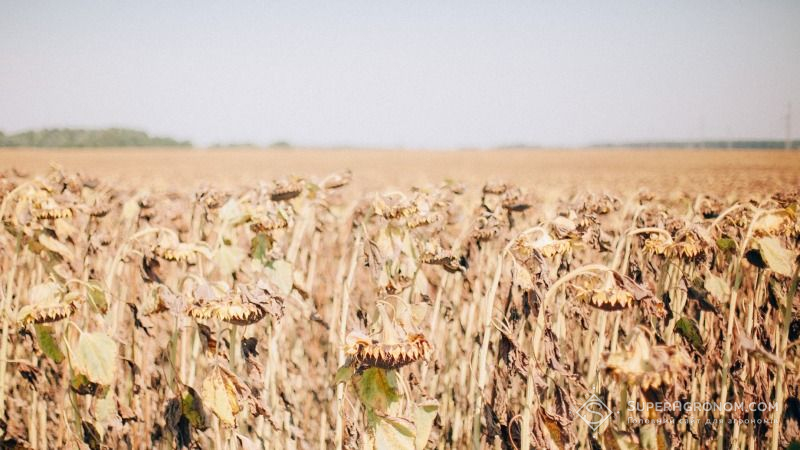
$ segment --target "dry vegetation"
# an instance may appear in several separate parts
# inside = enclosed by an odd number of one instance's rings
[[[1,448],[423,449],[520,448],[781,448],[800,438],[800,303],[797,297],[800,158],[789,152],[498,152],[492,153],[214,152],[193,163],[185,152],[72,153],[14,151],[0,154],[4,171],[0,179],[0,313],[0,416]],[[769,411],[657,411],[645,402],[770,402]],[[593,393],[616,413],[593,430],[577,414]],[[629,419],[674,419],[657,425]],[[646,405],[642,411],[628,411],[628,401]],[[582,412],[599,413],[597,403]]]

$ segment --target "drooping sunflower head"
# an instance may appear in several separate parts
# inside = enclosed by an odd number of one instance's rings
[[[294,177],[290,179],[276,180],[273,184],[272,188],[270,191],[270,199],[274,201],[287,201],[297,197],[302,193],[305,188],[305,180],[298,177]]]
[[[692,364],[690,357],[680,347],[664,345],[652,345],[646,334],[637,329],[632,336],[628,345],[623,349],[613,353],[605,353],[603,367],[605,371],[618,381],[640,386],[644,390],[655,389],[663,385],[670,385],[680,378],[685,377]]]
[[[618,285],[614,277],[613,273],[609,271],[600,276],[584,277],[584,279],[573,285],[575,292],[575,298],[595,308],[607,311],[616,311],[628,308],[634,304],[634,297],[632,293]]]
[[[503,220],[494,214],[483,214],[474,223],[471,235],[472,239],[478,242],[487,242],[499,236],[503,222]]]
[[[372,208],[375,214],[383,217],[388,220],[395,220],[409,217],[418,212],[418,208],[414,201],[409,200],[403,195],[399,193],[379,195],[372,201]]]
[[[432,347],[423,334],[419,333],[406,334],[399,342],[383,342],[373,339],[361,332],[351,332],[346,338],[345,353],[357,367],[376,367],[386,369],[396,369],[418,361],[428,359],[432,351]]]
[[[69,317],[74,313],[82,302],[83,298],[78,292],[66,292],[58,283],[52,282],[47,282],[35,286],[31,289],[28,296],[30,303],[21,307],[17,313],[17,321],[22,325],[47,323],[60,321]]]
[[[572,245],[570,240],[566,239],[554,239],[550,234],[543,230],[539,230],[532,233],[526,233],[517,237],[512,244],[510,250],[515,257],[521,262],[527,261],[535,252],[545,258],[552,258],[558,255],[562,255],[571,249]]]
[[[348,169],[343,172],[337,173],[332,174],[327,177],[321,181],[320,186],[325,189],[329,190],[338,189],[347,185],[352,181],[352,171]]]
[[[507,190],[502,194],[501,201],[501,206],[508,211],[518,212],[527,210],[532,206],[532,202],[529,196],[520,189],[521,188],[513,187]]]
[[[440,244],[432,241],[426,241],[420,246],[419,253],[419,259],[423,264],[440,265],[450,272],[454,272],[459,270],[460,266],[458,259],[453,253],[452,251],[444,249]]]
[[[653,233],[644,240],[643,248],[646,253],[653,255],[666,255],[668,248],[674,244],[672,238],[662,233]]]
[[[255,213],[249,217],[249,221],[251,230],[257,233],[269,233],[278,230],[289,228],[291,225],[291,217],[289,213],[283,210],[279,210],[275,211],[263,211]]]
[[[199,255],[208,254],[207,249],[199,245],[179,241],[176,235],[167,234],[162,236],[157,243],[152,249],[153,253],[160,258],[167,261],[180,262],[184,262],[188,264],[196,264]]]
[[[214,318],[231,324],[243,326],[253,324],[270,315],[277,321],[283,314],[283,298],[265,287],[261,282],[254,287],[246,286],[239,286],[233,290],[226,290],[224,286],[214,287],[206,286],[200,286],[195,290],[194,303],[187,308],[186,312],[188,316],[201,320],[205,320]]]
[[[484,195],[503,195],[509,189],[509,185],[506,182],[494,180],[496,181],[490,181],[483,185],[482,191]]]

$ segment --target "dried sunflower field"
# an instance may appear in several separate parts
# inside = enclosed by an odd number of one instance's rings
[[[489,165],[464,171],[452,157],[453,171],[403,182],[401,177],[415,175],[387,164],[381,168],[341,166],[324,174],[314,162],[268,178],[252,173],[235,181],[165,178],[151,184],[93,170],[6,160],[0,178],[0,316],[0,448],[164,449],[179,448],[228,449],[610,449],[659,448],[774,449],[800,445],[800,301],[797,294],[800,227],[798,158],[783,163],[772,153],[772,166],[739,161],[700,172],[668,172],[659,178],[629,167],[631,178],[608,176],[591,185],[592,166],[558,185],[558,173],[495,174]],[[374,170],[395,176],[382,186]],[[708,405],[746,405],[710,409]]]

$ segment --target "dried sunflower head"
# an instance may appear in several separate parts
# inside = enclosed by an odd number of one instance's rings
[[[372,207],[375,213],[389,220],[392,220],[411,216],[419,211],[416,204],[406,198],[400,193],[377,196],[372,203]]]
[[[785,208],[800,204],[800,189],[796,189],[792,191],[779,192],[773,195],[772,199],[776,201],[780,207]]]
[[[159,241],[152,250],[155,255],[167,261],[181,262],[185,262],[189,264],[196,264],[198,255],[204,254],[208,256],[208,250],[201,246],[195,244],[183,243],[178,241],[177,237],[170,235],[165,235]]]
[[[584,213],[579,215],[577,219],[576,226],[577,231],[582,234],[587,232],[598,225],[599,223],[598,219],[596,215],[591,213]]]
[[[458,258],[453,255],[451,251],[446,250],[440,245],[434,242],[426,241],[421,247],[419,251],[419,260],[424,264],[439,265],[445,268],[447,271],[452,273],[458,271],[461,267],[459,263]]]
[[[166,311],[170,311],[174,314],[180,313],[185,309],[184,305],[184,301],[182,297],[171,292],[169,288],[162,284],[156,284],[150,295],[146,296],[142,306],[141,313],[145,316],[155,315]]]
[[[229,196],[222,192],[214,189],[204,189],[195,193],[195,197],[196,201],[201,203],[207,209],[211,210],[220,208],[227,200]]]
[[[643,204],[649,202],[653,200],[655,196],[652,191],[646,190],[647,189],[643,189],[638,192],[637,197],[640,204]]]
[[[334,189],[338,189],[347,185],[352,181],[352,173],[349,169],[343,172],[332,174],[322,180],[320,184],[322,188],[330,190]]]
[[[532,207],[530,198],[525,194],[523,193],[521,189],[515,187],[513,188],[509,188],[506,192],[502,194],[501,205],[503,208],[509,211],[518,212],[524,211]]]
[[[99,218],[107,215],[113,206],[111,193],[107,191],[97,191],[88,189],[84,191],[83,200],[83,205],[81,206],[81,210],[86,211],[90,216]]]
[[[137,203],[140,208],[145,210],[153,208],[155,204],[155,199],[151,195],[144,193],[137,199]]]
[[[488,181],[483,187],[482,191],[484,194],[495,195],[501,195],[505,193],[509,189],[509,185],[507,183],[499,181]]]
[[[224,293],[220,295],[212,288],[205,286],[195,291],[195,298],[197,302],[187,308],[187,315],[196,319],[206,319],[215,318],[236,325],[248,325],[258,322],[269,314],[277,320],[283,315],[283,298],[260,282],[255,288],[240,286],[236,290]]]
[[[270,192],[270,198],[274,201],[287,201],[297,197],[302,193],[305,187],[305,182],[302,178],[298,178],[294,178],[289,180],[278,180],[273,183],[273,186]]]
[[[31,212],[34,217],[39,220],[69,218],[73,216],[73,212],[72,208],[59,204],[55,199],[50,196],[43,197],[37,196],[32,199],[31,204],[32,205]]]
[[[654,255],[666,255],[668,248],[674,244],[672,238],[663,233],[651,233],[645,240],[643,246],[645,252]]]
[[[500,233],[503,221],[494,214],[484,214],[477,219],[473,227],[471,238],[478,242],[484,242],[489,241],[497,237]]]
[[[702,214],[704,218],[708,219],[715,218],[719,215],[723,208],[723,204],[718,200],[706,197],[701,199],[697,207],[698,211]]]
[[[757,237],[761,237],[770,236],[775,237],[779,236],[792,237],[798,236],[800,229],[800,224],[799,217],[795,210],[791,208],[787,208],[782,210],[776,211],[761,215],[756,221],[753,226],[753,234]]]
[[[427,359],[432,351],[432,346],[421,333],[414,333],[408,334],[398,342],[379,342],[360,332],[352,332],[346,337],[345,353],[358,368],[374,367],[389,369],[396,369],[414,362]]]
[[[707,242],[704,240],[693,231],[689,231],[676,238],[675,242],[668,246],[665,252],[666,256],[685,260],[698,262],[704,260],[708,246]]]
[[[604,215],[616,210],[620,207],[621,203],[620,200],[608,194],[594,195],[596,194],[589,194],[584,199],[580,207],[580,210],[585,213]]]
[[[423,213],[418,213],[411,216],[406,219],[406,224],[408,228],[413,229],[441,222],[443,219],[441,214],[434,212]]]
[[[271,212],[255,214],[251,216],[249,221],[251,230],[257,233],[269,233],[281,229],[286,229],[291,225],[290,220],[290,216],[283,210],[279,210],[276,212]]]
[[[669,233],[674,236],[683,231],[687,228],[687,223],[685,219],[681,217],[670,217],[666,219],[664,226]]]
[[[247,302],[242,302],[240,298],[234,296],[224,299],[191,306],[187,311],[188,315],[196,319],[208,319],[215,318],[232,324],[241,326],[253,324],[264,318],[267,314],[266,310],[258,305]]]
[[[466,188],[464,183],[453,180],[445,180],[440,186],[440,190],[451,193],[455,195],[461,195],[465,192]]]
[[[516,238],[511,247],[512,254],[521,262],[528,260],[535,251],[545,258],[551,258],[557,255],[562,255],[568,251],[571,247],[571,241],[564,239],[554,239],[546,232],[542,230],[536,232],[523,234]],[[533,235],[539,235],[535,239]]]
[[[686,374],[693,363],[688,355],[680,347],[663,345],[652,345],[645,333],[637,329],[634,333],[627,348],[617,352],[604,354],[604,370],[617,380],[640,386],[643,390],[654,389],[664,384],[671,384]]]
[[[39,324],[59,321],[71,316],[77,309],[84,299],[76,292],[64,292],[62,288],[59,284],[52,282],[47,282],[35,286],[30,290],[29,297],[31,303],[20,308],[17,314],[17,319],[20,324],[27,325],[32,323]]]
[[[563,216],[558,216],[550,222],[549,226],[552,231],[554,236],[558,239],[567,239],[580,237],[577,229],[577,224],[568,218]]]
[[[600,278],[597,277],[585,278],[583,282],[576,283],[573,287],[575,291],[575,298],[593,307],[607,311],[615,311],[625,309],[633,305],[634,301],[634,297],[632,293],[622,287],[618,286],[613,273],[609,271],[603,274]]]

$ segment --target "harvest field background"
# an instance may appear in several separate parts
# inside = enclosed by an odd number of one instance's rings
[[[449,152],[366,150],[13,149],[0,151],[2,331],[0,354],[0,425],[3,448],[423,449],[498,448],[785,448],[800,441],[798,263],[800,153],[788,151],[611,150],[510,150]],[[778,406],[767,411],[626,411],[627,402],[766,402]],[[591,427],[578,416],[592,393],[615,414]],[[590,418],[603,412],[595,402],[587,406]],[[627,419],[673,419],[653,425]]]
[[[715,194],[748,192],[754,187],[760,190],[775,190],[796,184],[800,160],[798,152],[766,150],[678,150],[586,149],[579,151],[552,149],[463,150],[443,151],[374,149],[271,149],[267,151],[252,149],[205,149],[155,148],[79,149],[5,148],[0,154],[0,165],[30,174],[45,174],[53,162],[69,171],[79,171],[111,181],[138,185],[194,188],[205,182],[232,186],[280,178],[291,174],[320,176],[349,168],[356,174],[353,181],[358,187],[375,191],[390,187],[407,188],[416,183],[434,183],[451,178],[473,183],[478,187],[490,179],[506,179],[540,192],[555,190],[564,196],[581,187],[623,191],[648,188],[679,193],[684,190],[693,195],[707,190]]]

